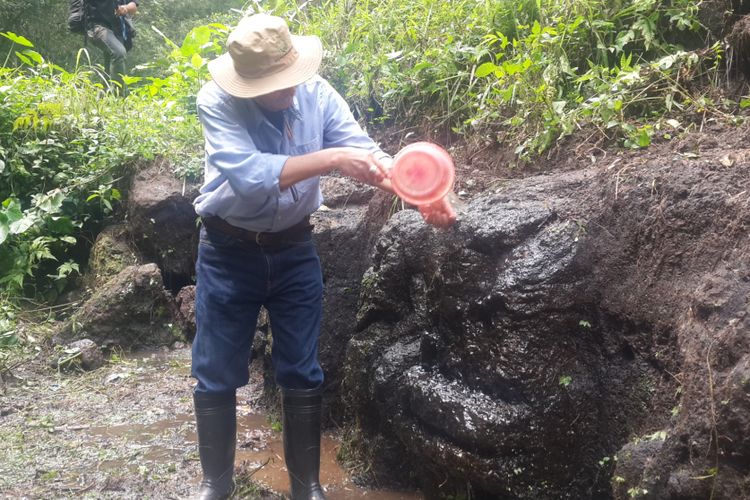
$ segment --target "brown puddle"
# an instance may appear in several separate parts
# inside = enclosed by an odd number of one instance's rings
[[[238,444],[235,465],[244,464],[249,471],[257,470],[252,476],[253,480],[278,493],[289,494],[287,473],[283,456],[283,446],[280,433],[272,429],[265,415],[253,412],[246,407],[238,406]],[[112,438],[127,438],[134,449],[141,449],[141,459],[165,463],[177,460],[184,456],[186,448],[194,448],[196,441],[192,415],[178,415],[171,419],[158,421],[152,424],[129,424],[105,427],[92,427],[88,431],[91,435]],[[370,490],[356,486],[335,459],[339,443],[332,435],[324,433],[321,440],[321,462],[320,479],[329,500],[367,499],[380,500],[420,500],[424,497],[416,492],[403,492],[383,490]],[[121,462],[109,461],[101,464],[103,469],[128,467]],[[165,441],[174,442],[175,446],[170,448]]]

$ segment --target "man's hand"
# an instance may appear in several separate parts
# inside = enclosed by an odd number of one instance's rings
[[[429,205],[418,206],[419,211],[426,223],[430,224],[439,228],[446,229],[455,223],[456,219],[456,214],[447,196],[439,201]]]
[[[295,183],[308,178],[329,173],[337,169],[346,176],[391,192],[388,179],[389,173],[387,166],[383,163],[386,159],[378,160],[368,151],[361,149],[349,147],[325,148],[319,151],[297,156],[290,156],[284,165],[279,180],[279,186],[282,191]]]
[[[116,6],[115,14],[118,16],[123,16],[135,13],[137,9],[137,5],[133,2],[129,2],[128,4],[120,5]]]
[[[342,174],[365,183],[373,185],[379,185],[390,175],[387,166],[383,162],[378,160],[369,152],[365,150],[347,147],[337,149],[337,157],[335,163]]]

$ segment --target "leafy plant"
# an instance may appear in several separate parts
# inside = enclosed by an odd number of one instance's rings
[[[129,83],[144,83],[140,87],[141,93],[159,103],[169,103],[172,107],[176,101],[181,102],[186,110],[194,110],[195,97],[199,89],[208,80],[207,61],[224,52],[223,41],[229,31],[227,25],[212,23],[196,27],[189,31],[180,47],[157,29],[153,28],[162,38],[164,42],[171,50],[166,57],[138,67],[139,71],[156,73],[162,76],[130,77]]]
[[[447,130],[513,144],[520,158],[529,158],[550,148],[558,139],[586,127],[593,127],[603,138],[620,139],[625,147],[647,147],[657,137],[671,136],[673,125],[664,132],[661,117],[671,112],[685,114],[702,106],[685,84],[685,76],[698,77],[712,69],[703,67],[705,61],[720,61],[720,46],[705,54],[686,51],[676,40],[697,40],[701,31],[695,1],[627,0],[615,3],[598,0],[526,0],[427,2],[368,1],[355,3],[343,1],[298,6],[295,2],[276,1],[269,10],[294,20],[297,30],[320,35],[331,54],[322,71],[347,97],[358,116],[378,122],[397,122],[407,129],[418,126],[428,127],[433,133]]]
[[[615,4],[597,1],[537,2],[539,8],[530,12],[512,29],[490,33],[484,38],[492,56],[477,67],[476,76],[488,80],[489,86],[478,103],[476,115],[466,122],[477,128],[488,128],[495,122],[507,128],[506,138],[511,134],[522,139],[514,151],[522,157],[530,157],[547,149],[559,138],[591,123],[606,137],[623,137],[624,146],[637,148],[649,146],[656,131],[652,120],[678,106],[683,111],[691,102],[690,94],[679,81],[679,75],[696,67],[699,61],[697,54],[689,53],[667,40],[671,33],[687,30],[696,31],[700,29],[693,2],[659,2],[652,0],[632,0]]]
[[[11,45],[4,62],[2,66],[6,68],[11,58],[11,54],[14,54],[21,63],[31,66],[35,64],[40,64],[44,61],[41,55],[33,49],[33,43],[23,36],[10,32],[0,32],[0,36],[10,41]],[[19,50],[16,50],[17,46]]]
[[[196,118],[177,96],[186,96],[187,86],[177,86],[175,74],[185,71],[179,67],[155,93],[144,85],[128,99],[116,98],[107,92],[96,70],[83,66],[72,73],[33,55],[32,41],[13,33],[2,33],[4,38],[26,49],[15,52],[16,58],[6,57],[6,66],[0,68],[0,284],[11,296],[38,295],[53,300],[81,270],[81,258],[93,232],[116,211],[121,197],[120,185],[138,159],[154,159],[158,151],[175,164],[184,165],[199,156],[200,130]],[[181,81],[198,85],[197,75],[181,75]],[[204,50],[202,39],[192,38]]]

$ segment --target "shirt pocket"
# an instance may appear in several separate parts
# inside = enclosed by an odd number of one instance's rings
[[[318,185],[317,177],[300,181],[289,187],[289,191],[292,198],[292,203],[298,203],[301,199],[308,198],[312,187]],[[289,145],[290,156],[298,156],[313,152],[319,151],[321,147],[320,141],[318,135],[312,139],[301,144]]]
[[[306,141],[301,144],[290,145],[289,151],[291,156],[298,156],[317,151],[321,150],[321,144],[319,139],[316,135],[312,140]]]

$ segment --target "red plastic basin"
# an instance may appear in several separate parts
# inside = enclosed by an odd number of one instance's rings
[[[395,191],[404,201],[417,206],[432,204],[442,199],[452,190],[455,177],[455,170],[453,161],[449,153],[439,146],[428,142],[417,142],[404,147],[395,157],[391,172],[391,182]]]

